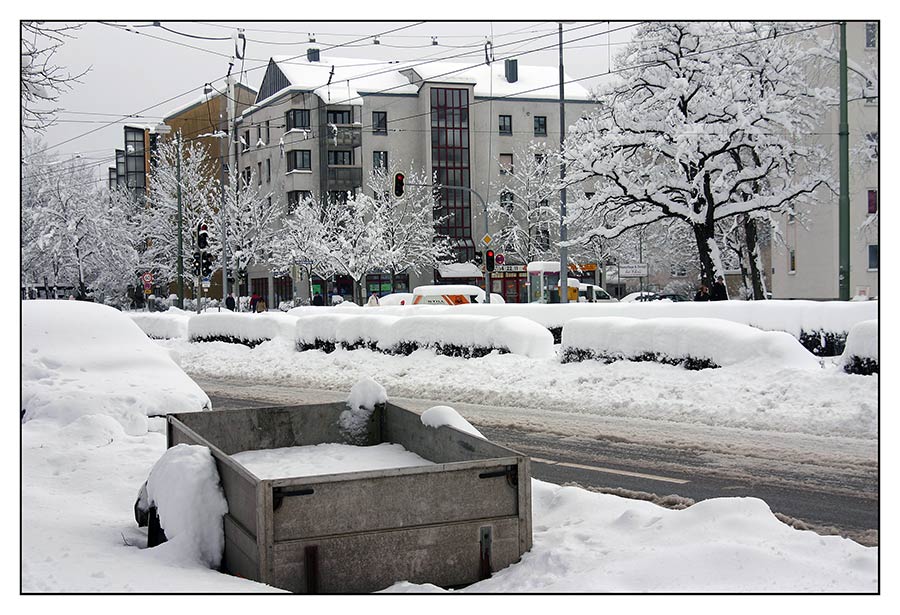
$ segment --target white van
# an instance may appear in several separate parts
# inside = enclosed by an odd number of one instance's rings
[[[412,305],[457,305],[475,303],[484,303],[485,293],[480,287],[473,285],[433,285],[414,287]],[[491,293],[491,304],[497,304],[505,303],[504,299],[498,293]]]

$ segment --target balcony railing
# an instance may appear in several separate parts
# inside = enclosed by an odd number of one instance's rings
[[[355,148],[361,146],[361,141],[362,127],[358,124],[326,124],[324,133],[326,146],[329,148]]]
[[[328,166],[327,170],[328,190],[339,190],[355,188],[362,186],[362,168],[357,166]]]

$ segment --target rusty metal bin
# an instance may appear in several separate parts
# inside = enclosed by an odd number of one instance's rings
[[[168,415],[167,446],[183,443],[207,445],[215,459],[229,509],[224,518],[225,548],[222,568],[229,573],[299,593],[362,593],[380,590],[402,580],[454,588],[471,584],[513,563],[532,546],[530,468],[527,456],[448,426],[434,428],[423,425],[418,414],[390,403],[375,407],[362,445],[396,443],[437,465],[273,479],[260,479],[230,456],[242,451],[333,443],[351,443],[339,426],[338,417],[347,407],[342,403],[332,403],[174,414]]]

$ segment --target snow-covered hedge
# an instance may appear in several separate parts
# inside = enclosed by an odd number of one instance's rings
[[[675,318],[640,319],[619,317],[576,318],[566,323],[562,333],[562,346],[560,355],[562,363],[592,359],[609,362],[617,360],[650,361],[681,365],[689,369],[702,369],[733,365],[750,360],[759,359],[789,367],[813,369],[818,366],[817,360],[786,332],[761,331],[747,325],[715,319]]]
[[[784,331],[794,336],[811,352],[819,356],[835,356],[840,354],[848,332],[857,322],[877,318],[878,301],[857,302],[790,300],[769,300],[765,301],[583,303],[565,304],[472,304],[456,306],[413,306],[419,310],[428,308],[450,314],[471,314],[497,316],[522,316],[543,325],[553,333],[556,342],[560,342],[562,327],[572,319],[584,317],[617,316],[642,319],[655,318],[716,318],[752,326],[765,331]],[[400,307],[382,307],[379,312],[410,315],[409,311],[399,313]]]
[[[188,326],[189,340],[193,342],[223,341],[231,343],[239,343],[252,347],[266,341],[279,337],[293,338],[297,320],[295,316],[276,312],[256,313],[238,313],[224,311],[199,314],[190,318]]]
[[[148,337],[155,339],[164,339],[187,338],[190,316],[185,313],[169,313],[129,312],[128,316],[141,328]]]
[[[856,324],[851,330],[847,338],[846,345],[841,358],[841,364],[844,370],[849,373],[866,375],[879,374],[878,319],[873,319]]]
[[[545,357],[553,355],[552,337],[546,329],[530,320],[517,317],[461,316],[429,315],[402,317],[384,314],[374,314],[367,310],[363,313],[324,313],[298,318],[296,340],[298,350],[320,349],[329,352],[339,346],[346,349],[363,347],[391,354],[408,354],[420,348],[432,348],[439,354],[467,357],[481,357],[495,350],[533,357]]]

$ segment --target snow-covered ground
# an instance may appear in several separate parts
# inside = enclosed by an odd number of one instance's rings
[[[151,416],[140,423],[118,409],[138,404],[116,396],[130,365],[109,354],[109,345],[99,340],[101,330],[125,330],[126,317],[112,310],[101,319],[86,318],[74,302],[61,301],[23,320],[23,391],[43,391],[45,379],[52,378],[52,393],[68,403],[67,413],[26,414],[21,425],[22,478],[22,592],[255,592],[273,589],[209,570],[202,560],[171,543],[145,550],[146,531],[135,526],[132,508],[140,486],[165,451],[164,419]],[[230,375],[348,391],[363,375],[375,379],[392,396],[415,395],[449,399],[491,398],[509,405],[522,401],[593,412],[712,424],[759,425],[768,429],[877,438],[877,377],[844,374],[836,365],[810,370],[779,368],[761,363],[694,372],[671,366],[623,362],[605,365],[592,361],[561,366],[556,360],[494,354],[471,360],[438,356],[427,350],[396,358],[367,350],[297,353],[290,340],[279,338],[253,348],[216,342],[195,345],[183,340],[150,342],[195,374]],[[676,511],[637,501],[534,481],[533,488],[534,547],[521,561],[464,592],[872,592],[878,589],[878,550],[842,538],[793,529],[775,519],[763,501],[751,498],[713,499]],[[145,376],[158,385],[143,387],[140,405],[142,416],[171,411],[167,377],[172,364],[145,362]],[[72,368],[55,376],[45,358],[69,356],[71,365],[89,364],[109,386],[88,397],[80,393],[91,375]],[[398,583],[388,591],[430,591],[438,588]],[[77,328],[80,336],[49,336],[45,331]],[[697,390],[709,396],[707,405],[696,404]]]

